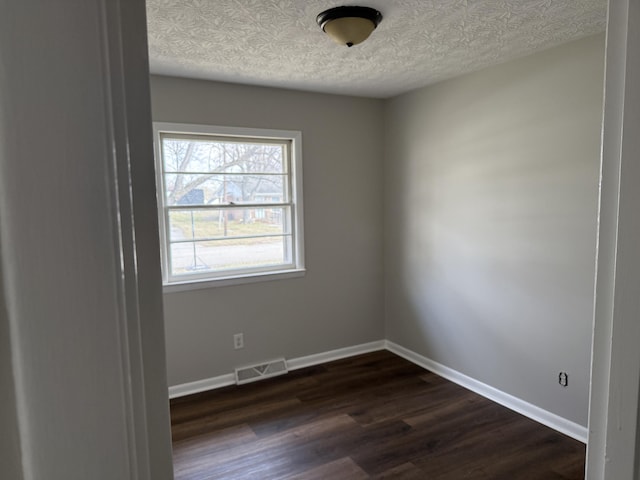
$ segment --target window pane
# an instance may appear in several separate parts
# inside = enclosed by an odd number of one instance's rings
[[[175,242],[189,240],[199,240],[217,238],[231,238],[257,236],[267,236],[283,234],[290,234],[290,207],[284,207],[258,209],[254,208],[214,208],[203,210],[169,210],[170,242]]]
[[[190,275],[216,271],[264,267],[288,264],[291,256],[289,249],[290,241],[289,236],[273,236],[248,239],[239,239],[189,242],[171,245],[171,275]]]
[[[186,278],[203,281],[225,277],[241,277],[245,274],[298,270],[303,268],[302,250],[301,198],[297,197],[301,192],[298,177],[293,175],[300,167],[299,146],[300,132],[259,129],[197,126],[154,123],[157,156],[156,161],[159,197],[158,202],[162,236],[164,282],[175,285]]]
[[[286,175],[201,174],[181,173],[179,174],[165,174],[165,200],[167,205],[203,205],[237,203],[283,203],[289,201]]]
[[[165,172],[196,172],[227,173],[287,173],[285,153],[285,145],[280,143],[264,143],[247,141],[243,142],[237,142],[217,140],[215,136],[202,135],[202,139],[182,138],[178,136],[174,138],[163,136],[162,143],[162,149]]]

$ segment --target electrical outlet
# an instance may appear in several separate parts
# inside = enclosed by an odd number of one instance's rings
[[[561,386],[566,387],[568,386],[568,374],[565,372],[560,372],[558,377],[558,381]]]
[[[244,340],[243,333],[233,334],[233,339],[234,349],[240,349],[244,348]]]

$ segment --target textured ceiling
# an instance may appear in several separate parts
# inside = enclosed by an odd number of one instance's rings
[[[315,21],[316,15],[327,8],[352,3],[326,0],[147,0],[151,72],[159,74],[373,97],[388,97],[467,72],[473,71],[605,30],[607,0],[369,0],[354,3],[376,8],[382,12],[384,20],[364,44],[349,48],[335,44],[320,30]]]

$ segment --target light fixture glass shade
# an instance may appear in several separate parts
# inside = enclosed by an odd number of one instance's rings
[[[319,14],[316,19],[319,26],[335,41],[340,44],[350,47],[358,44],[367,39],[382,19],[382,14],[378,11],[370,7],[350,6],[343,6],[329,9]]]
[[[362,42],[368,38],[375,28],[375,26],[369,19],[354,17],[346,17],[329,21],[324,27],[324,30],[327,35],[339,44],[350,46],[356,45]]]

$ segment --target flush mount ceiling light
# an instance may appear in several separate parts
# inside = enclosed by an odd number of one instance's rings
[[[358,44],[367,39],[383,18],[381,13],[377,10],[368,7],[350,6],[343,6],[329,9],[319,14],[316,20],[320,27],[335,41],[340,44],[350,47]]]

